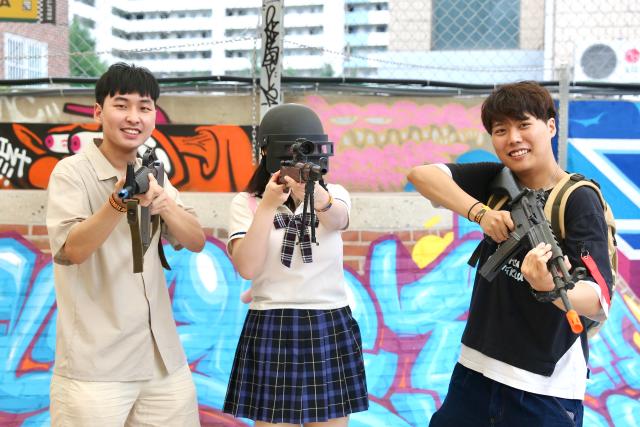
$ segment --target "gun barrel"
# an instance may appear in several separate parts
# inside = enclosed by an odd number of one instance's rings
[[[578,313],[574,310],[570,301],[567,295],[566,289],[562,288],[561,287],[560,292],[560,297],[566,310],[566,317],[571,329],[575,334],[579,334],[583,332],[584,328],[580,320]]]
[[[129,186],[127,186],[118,191],[117,196],[122,200],[130,198],[130,194],[131,196],[135,190],[135,189]]]

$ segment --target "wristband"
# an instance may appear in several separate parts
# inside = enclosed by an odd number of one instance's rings
[[[111,194],[109,198],[109,202],[112,207],[116,210],[121,213],[127,212],[127,208],[119,204],[114,198],[113,194]]]
[[[329,200],[326,206],[321,209],[316,209],[314,208],[316,212],[321,213],[328,211],[332,206],[333,202],[333,198],[329,193]]]
[[[471,221],[470,214],[472,209],[477,205],[482,203],[483,202],[478,201],[474,203],[473,203],[469,209],[466,216],[469,221]]]
[[[482,209],[475,215],[473,221],[479,224],[481,220],[486,213],[487,211],[491,210],[491,208],[485,205],[482,205]]]

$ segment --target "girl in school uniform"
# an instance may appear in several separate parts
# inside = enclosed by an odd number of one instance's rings
[[[320,120],[312,110],[301,105],[285,104],[270,109],[260,124],[259,141],[264,155],[245,192],[238,193],[232,201],[227,250],[240,276],[252,280],[250,306],[237,347],[223,410],[235,416],[254,420],[257,427],[270,425],[347,426],[349,414],[367,410],[368,400],[360,332],[348,304],[343,268],[343,246],[341,234],[349,225],[350,196],[342,186],[315,182],[313,206],[316,244],[312,242],[310,214],[303,215],[305,185],[287,176],[279,183],[280,171],[268,166],[279,162],[268,161],[270,151],[279,140],[291,141],[301,136],[316,136],[324,134]]]

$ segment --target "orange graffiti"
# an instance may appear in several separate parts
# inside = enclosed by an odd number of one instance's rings
[[[43,142],[37,135],[24,125],[18,124],[13,124],[13,131],[16,137],[23,145],[34,153],[40,155],[42,155],[46,153]]]
[[[241,191],[247,184],[254,170],[252,159],[252,147],[246,130],[239,126],[223,125],[194,126],[189,125],[161,125],[153,131],[150,139],[146,144],[164,152],[161,158],[167,162],[165,166],[172,184],[182,191],[225,192]],[[44,124],[23,124],[13,123],[3,130],[4,134],[9,142],[15,145],[25,159],[20,174],[12,170],[4,179],[4,189],[17,188],[46,188],[50,174],[59,160],[69,155],[79,152],[83,146],[102,136],[99,123],[65,124],[52,125]]]
[[[238,191],[243,189],[248,182],[254,170],[252,159],[251,144],[246,134],[241,128],[234,126],[217,126],[200,126],[195,129],[197,135],[188,137],[176,136],[170,138],[175,144],[177,153],[184,158],[184,166],[189,173],[188,180],[181,188],[187,191]],[[178,164],[167,150],[167,152],[174,165]],[[175,173],[179,173],[176,168]]]
[[[36,159],[29,170],[28,178],[30,183],[34,188],[43,189],[47,188],[50,175],[59,160],[54,157],[48,156]]]

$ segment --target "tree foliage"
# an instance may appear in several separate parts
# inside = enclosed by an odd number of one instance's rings
[[[70,73],[72,77],[97,77],[104,73],[107,69],[108,65],[100,59],[96,53],[96,44],[88,29],[74,18],[69,30],[69,49],[70,53],[69,60]]]

